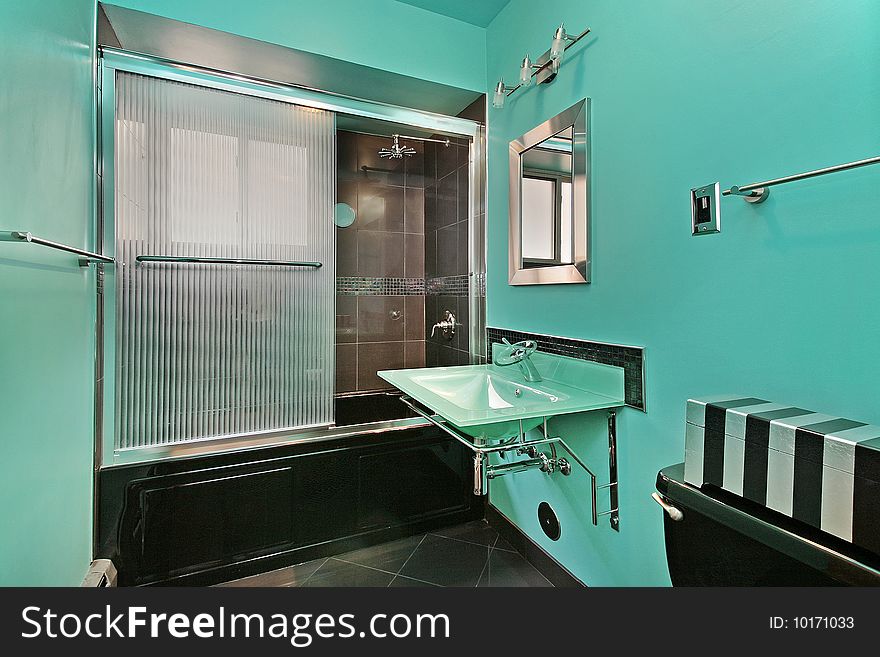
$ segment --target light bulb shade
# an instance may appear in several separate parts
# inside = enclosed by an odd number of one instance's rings
[[[520,73],[520,84],[524,87],[530,87],[532,80],[532,63],[530,57],[527,55],[522,62]]]
[[[550,51],[550,55],[552,59],[557,60],[557,63],[561,63],[564,56],[565,47],[567,43],[567,32],[562,24],[555,32]]]
[[[493,97],[493,107],[497,109],[503,108],[506,96],[506,89],[502,78],[496,86]]]

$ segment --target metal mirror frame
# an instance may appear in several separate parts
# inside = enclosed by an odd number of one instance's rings
[[[509,143],[509,285],[522,285],[590,283],[591,279],[590,246],[589,179],[589,151],[588,132],[590,112],[590,99],[585,98]],[[522,263],[522,153],[561,132],[569,127],[573,128],[572,156],[573,230],[573,264],[523,268]]]

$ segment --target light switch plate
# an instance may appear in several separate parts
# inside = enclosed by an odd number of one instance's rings
[[[701,235],[721,232],[720,195],[720,183],[715,183],[697,188],[691,189],[692,235]]]

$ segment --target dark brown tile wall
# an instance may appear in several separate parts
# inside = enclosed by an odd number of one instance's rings
[[[454,142],[448,147],[441,144],[426,143],[424,168],[425,194],[424,236],[425,242],[425,275],[427,280],[456,276],[468,276],[468,144]],[[430,286],[426,286],[425,309],[426,348],[425,357],[427,366],[446,366],[470,363],[468,327],[468,301],[466,288],[462,294],[433,294]],[[430,335],[432,326],[443,318],[447,310],[455,314],[457,325],[454,337],[450,340],[438,330],[434,337]]]
[[[379,148],[390,146],[390,139],[340,131],[337,136],[338,180],[336,200],[350,204],[358,217],[353,225],[343,229],[337,228],[337,276],[425,279],[425,237],[424,149],[420,142],[411,142],[418,152],[414,157],[398,160],[380,159],[377,154]],[[389,389],[389,385],[376,375],[376,370],[423,366],[425,361],[425,311],[423,295],[396,296],[356,294],[337,294],[337,393],[343,393]]]

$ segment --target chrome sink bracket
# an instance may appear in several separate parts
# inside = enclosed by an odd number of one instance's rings
[[[572,465],[566,458],[557,457],[556,445],[565,450],[569,456],[590,478],[591,520],[593,525],[598,525],[598,516],[611,515],[611,527],[619,532],[617,465],[616,458],[616,411],[609,411],[608,420],[610,483],[598,486],[596,475],[560,436],[549,436],[548,417],[542,418],[543,437],[528,441],[520,419],[520,434],[511,440],[492,445],[477,445],[458,432],[439,416],[421,408],[419,404],[408,395],[402,395],[399,400],[414,412],[449,435],[474,453],[474,495],[487,495],[489,483],[492,479],[537,467],[549,475],[557,471],[566,476],[571,475]],[[514,450],[521,455],[529,455],[529,459],[493,466],[488,463],[488,454],[503,454]],[[599,513],[597,504],[598,489],[610,489],[611,510]],[[551,450],[551,457],[536,450],[539,445],[547,445]]]
[[[609,483],[598,487],[603,489],[607,488],[609,491],[610,505],[610,510],[599,514],[600,515],[609,515],[612,529],[619,532],[619,481],[617,467],[616,411],[612,410],[608,412],[609,474]]]

